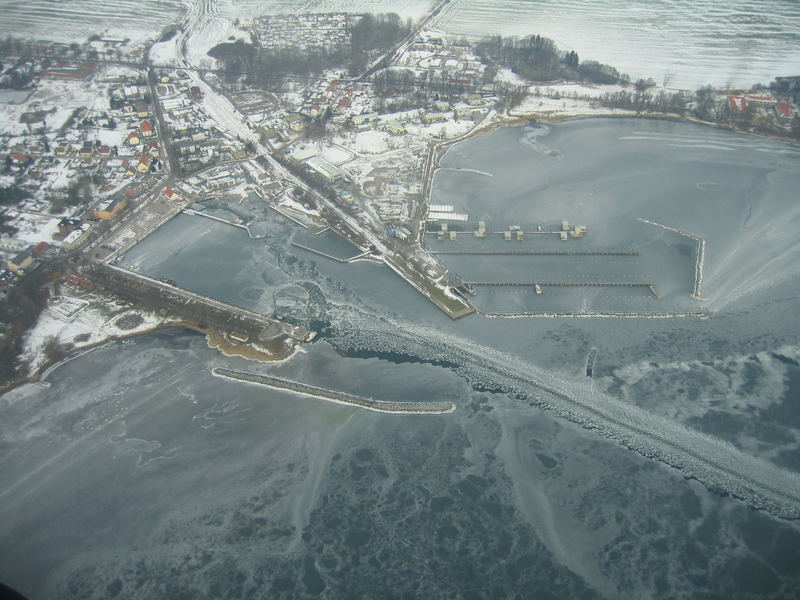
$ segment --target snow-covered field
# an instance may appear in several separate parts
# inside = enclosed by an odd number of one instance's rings
[[[77,296],[64,295],[60,297],[60,302],[51,305],[43,311],[34,327],[28,333],[22,358],[30,367],[31,372],[35,372],[45,364],[46,358],[43,351],[48,342],[54,339],[64,346],[71,346],[76,349],[96,345],[106,340],[117,338],[151,330],[164,322],[164,318],[137,310],[127,310],[124,305],[112,303],[105,299],[91,295],[81,294]],[[124,316],[134,322],[139,321],[138,325],[127,328],[119,322]]]
[[[800,40],[800,3],[793,0],[754,3],[747,0],[720,2],[713,0],[633,0],[625,3],[603,0],[570,0],[566,2],[539,2],[532,0],[495,0],[488,2],[473,0],[452,0],[435,20],[434,25],[448,32],[473,38],[492,33],[521,36],[537,34],[553,39],[562,50],[576,50],[582,60],[591,59],[609,64],[634,78],[652,77],[661,85],[693,89],[705,84],[724,86],[731,84],[745,86],[758,82],[766,83],[776,75],[792,75],[800,71],[800,54],[796,51]]]
[[[97,94],[97,88],[90,83],[71,81],[62,81],[46,79],[40,79],[36,91],[22,104],[0,104],[0,126],[4,132],[13,135],[21,135],[27,133],[27,126],[19,121],[22,114],[33,109],[37,104],[46,110],[55,108],[55,112],[48,114],[46,123],[49,130],[55,130],[61,127],[76,108],[84,108],[88,114],[95,110],[100,111],[108,111],[109,105],[107,94]]]
[[[158,34],[162,29],[178,19],[183,11],[183,3],[179,0],[154,0],[106,2],[102,0],[84,0],[68,2],[57,0],[4,0],[1,4],[2,21],[0,27],[1,34],[49,40],[66,43],[81,42],[91,35],[96,34],[135,41]]]
[[[800,55],[795,51],[800,41],[800,4],[794,0],[754,3],[742,0],[720,3],[713,0],[637,0],[625,3],[583,0],[556,3],[510,0],[479,2],[475,0],[451,0],[432,23],[446,32],[473,38],[489,34],[518,35],[539,34],[553,39],[563,49],[577,51],[582,59],[600,60],[635,78],[649,77],[666,86],[693,89],[705,84],[748,86],[757,82],[766,83],[777,75],[792,75],[800,71]],[[294,12],[397,12],[402,18],[417,18],[426,13],[434,3],[422,0],[389,3],[385,0],[306,0],[300,1],[214,0],[123,0],[110,4],[94,0],[67,3],[53,0],[3,0],[0,34],[68,42],[81,41],[95,32],[136,41],[153,36],[191,14],[199,17],[199,29],[189,50],[193,61],[204,58],[204,49],[227,37],[229,24],[236,19],[249,20],[258,15]]]
[[[329,12],[378,13],[395,12],[403,18],[410,18],[415,19],[424,15],[434,3],[432,0],[408,0],[400,2],[391,2],[384,0],[305,0],[298,1],[288,0],[271,0],[266,2],[259,0],[223,0],[221,7],[222,12],[238,18],[249,17],[258,14],[268,14],[302,12]]]
[[[13,220],[14,225],[18,230],[13,237],[31,244],[36,244],[43,241],[54,244],[52,236],[59,231],[58,226],[61,217],[50,217],[43,214],[38,214],[26,213],[15,210],[9,210],[7,213]]]

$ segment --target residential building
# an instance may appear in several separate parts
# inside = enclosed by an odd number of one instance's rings
[[[141,132],[142,137],[150,137],[154,135],[154,132],[152,124],[150,120],[144,119],[146,120],[141,121],[139,128]]]
[[[99,219],[104,220],[112,220],[117,217],[122,210],[127,206],[128,199],[123,189],[110,196],[104,203],[103,203],[94,209],[94,216]]]
[[[33,246],[31,246],[19,253],[7,262],[8,269],[16,273],[21,274],[25,272],[23,271],[33,263]]]
[[[425,124],[431,124],[448,121],[450,117],[450,113],[436,112],[430,113],[424,113],[421,117],[421,121]]]

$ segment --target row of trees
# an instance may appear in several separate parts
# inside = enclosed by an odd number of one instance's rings
[[[614,67],[590,60],[581,62],[577,53],[573,51],[562,53],[552,40],[538,35],[532,35],[523,38],[494,36],[486,38],[476,46],[476,53],[484,60],[510,69],[523,78],[534,81],[549,81],[559,79],[566,79],[605,84],[612,84],[627,80],[626,76],[620,74]]]
[[[54,265],[50,268],[41,268],[25,275],[10,290],[6,298],[0,305],[0,322],[6,323],[4,335],[0,339],[0,387],[4,387],[18,378],[26,375],[24,367],[17,362],[23,350],[25,332],[36,323],[40,314],[45,307],[49,296],[48,283],[54,278],[54,270],[58,267]]]
[[[621,90],[616,92],[604,94],[595,100],[604,107],[618,108],[640,112],[653,112],[677,114],[681,115],[685,113],[688,105],[688,99],[686,95],[680,92],[672,93],[661,91],[657,93],[647,93],[636,91]]]
[[[15,206],[24,200],[31,197],[31,194],[17,185],[12,185],[4,187],[0,187],[0,206]]]
[[[380,97],[396,96],[422,90],[436,93],[448,99],[453,99],[468,93],[478,91],[483,83],[482,79],[467,79],[459,74],[453,74],[447,71],[439,72],[428,70],[417,73],[408,69],[390,69],[381,70],[373,76],[373,88],[376,95]]]
[[[398,15],[393,13],[375,15],[369,14],[363,16],[351,30],[351,42],[349,71],[351,75],[357,75],[363,72],[370,61],[384,53],[409,34],[412,28],[412,22],[410,18],[404,23]]]

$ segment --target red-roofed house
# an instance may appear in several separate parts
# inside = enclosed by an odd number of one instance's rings
[[[15,153],[11,155],[11,159],[14,163],[22,165],[26,164],[30,159],[29,155],[19,153]]]
[[[90,290],[94,290],[96,286],[92,283],[82,277],[72,274],[68,274],[63,277],[65,281],[75,286],[81,287]]]
[[[793,118],[793,111],[789,103],[785,102],[779,102],[776,106],[776,110],[779,117],[784,118]]]
[[[164,194],[167,198],[176,202],[182,202],[183,200],[176,190],[172,188],[167,188],[164,190]]]
[[[747,110],[747,103],[745,98],[740,96],[733,96],[729,95],[727,98],[728,103],[730,107],[733,112],[743,112]]]
[[[130,131],[128,135],[127,140],[129,145],[131,146],[135,146],[139,144],[140,140],[138,132],[134,131]]]
[[[153,126],[149,120],[143,120],[140,124],[140,130],[143,137],[150,137],[154,135]]]
[[[152,164],[152,160],[151,155],[145,154],[140,157],[137,169],[140,173],[146,173],[150,168],[151,162]]]

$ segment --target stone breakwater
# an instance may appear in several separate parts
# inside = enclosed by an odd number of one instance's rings
[[[265,375],[236,371],[218,367],[211,370],[213,375],[248,383],[286,390],[338,403],[345,404],[378,412],[394,414],[447,414],[455,411],[455,406],[452,402],[442,401],[410,402],[399,402],[381,401],[293,381]]]
[[[701,291],[703,276],[703,268],[704,258],[705,240],[698,236],[684,231],[675,227],[662,224],[642,218],[637,218],[641,222],[659,227],[667,230],[672,231],[689,238],[697,242],[697,248],[695,268],[695,277],[691,297],[698,300],[702,300]]]

